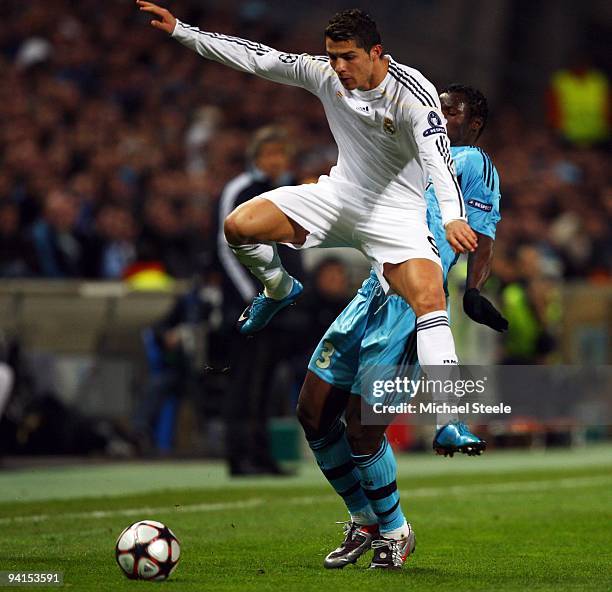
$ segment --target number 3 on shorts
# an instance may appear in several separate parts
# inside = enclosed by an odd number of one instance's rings
[[[319,359],[317,359],[315,363],[318,368],[322,369],[326,369],[330,366],[331,362],[331,356],[335,353],[335,349],[333,345],[328,341],[324,341],[323,346]]]

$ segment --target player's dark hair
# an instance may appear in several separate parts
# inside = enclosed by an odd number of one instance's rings
[[[357,47],[362,48],[368,53],[374,45],[382,44],[381,37],[376,24],[372,18],[360,9],[353,8],[341,11],[334,15],[330,20],[325,30],[325,36],[337,42],[342,41],[354,40]]]
[[[469,108],[470,119],[476,117],[480,117],[483,123],[476,139],[481,135],[486,125],[488,117],[488,103],[486,97],[477,89],[471,86],[454,83],[448,86],[442,90],[442,93],[455,93],[463,95]]]

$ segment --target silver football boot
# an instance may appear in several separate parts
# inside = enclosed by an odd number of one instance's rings
[[[370,564],[370,569],[401,569],[406,560],[415,550],[415,536],[411,526],[408,523],[409,533],[406,537],[399,539],[394,539],[382,538],[372,541],[371,546],[374,551],[374,555]]]
[[[338,522],[338,524],[343,524],[345,537],[341,545],[325,557],[324,563],[324,567],[328,569],[340,569],[349,564],[354,564],[357,560],[360,557],[371,548],[374,537],[379,536],[378,525],[366,526],[360,525],[348,520],[347,522]]]

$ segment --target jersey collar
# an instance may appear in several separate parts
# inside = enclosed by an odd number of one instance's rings
[[[363,101],[372,101],[381,98],[385,95],[386,88],[392,79],[390,72],[388,70],[385,77],[377,87],[366,91],[356,89],[350,92],[352,96]],[[390,55],[386,55],[386,56],[391,64],[393,61]]]

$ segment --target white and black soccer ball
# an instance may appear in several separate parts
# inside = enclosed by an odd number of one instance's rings
[[[118,537],[115,550],[116,561],[125,575],[131,579],[156,580],[163,580],[169,577],[177,566],[180,556],[180,543],[172,531],[162,523],[154,520],[144,520],[135,523],[126,528]]]

